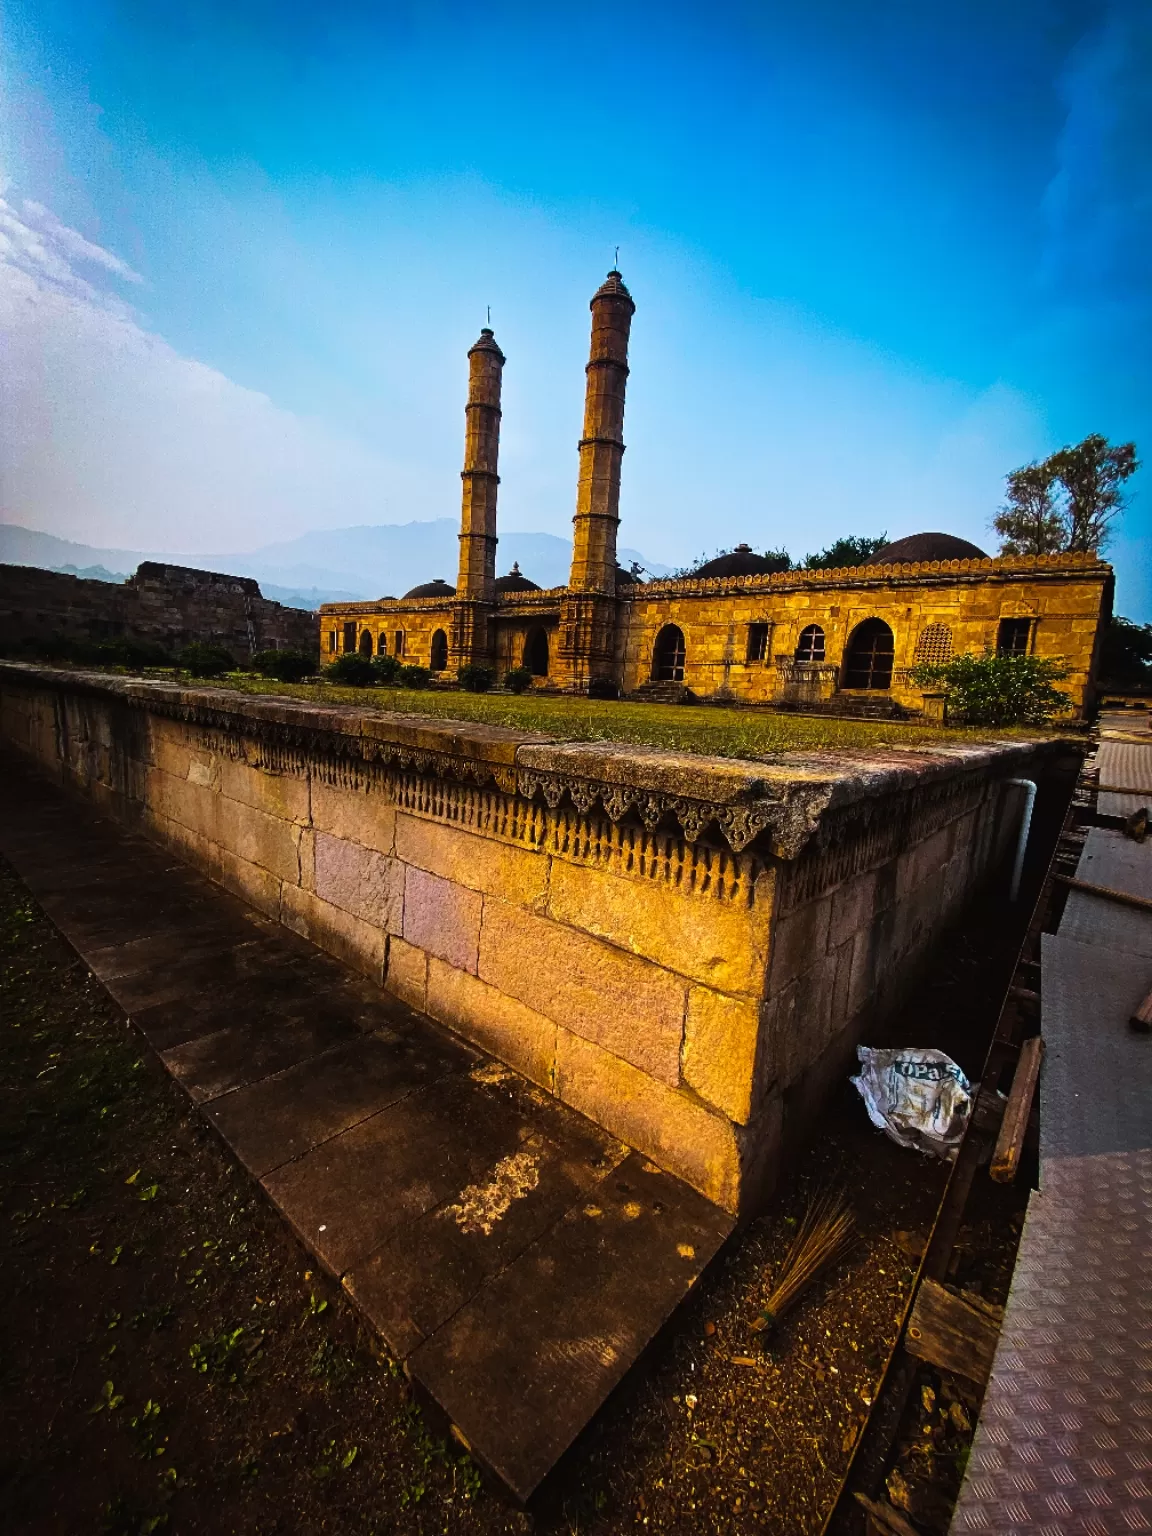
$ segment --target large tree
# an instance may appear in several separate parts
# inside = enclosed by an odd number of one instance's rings
[[[1055,471],[1050,460],[1030,464],[1010,473],[1007,478],[1005,503],[995,518],[993,526],[1001,538],[1001,555],[1040,555],[1058,552],[1065,548],[1065,526],[1054,500]]]
[[[848,536],[839,538],[825,549],[817,553],[807,555],[804,564],[807,569],[837,569],[867,564],[875,553],[888,542],[887,533],[876,536]]]
[[[1045,554],[1059,552],[1099,552],[1107,542],[1112,521],[1122,512],[1125,502],[1124,484],[1139,467],[1134,443],[1112,445],[1100,434],[1091,434],[1076,445],[1066,446],[1046,459],[1014,471],[1007,477],[1006,501],[992,524],[1001,538],[1001,554]]]

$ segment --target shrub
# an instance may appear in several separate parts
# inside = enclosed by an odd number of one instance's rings
[[[396,680],[400,687],[412,689],[421,689],[426,688],[432,675],[428,668],[415,664],[411,664],[400,667],[396,675]]]
[[[365,687],[373,685],[378,678],[374,668],[374,662],[356,652],[349,652],[340,655],[326,669],[326,677],[332,682],[346,686]]]
[[[495,682],[495,674],[492,668],[470,664],[460,668],[458,675],[458,680],[461,687],[467,691],[475,693],[481,693],[489,691]]]
[[[1000,655],[989,650],[981,655],[963,655],[941,664],[922,665],[913,669],[912,676],[918,686],[943,687],[949,714],[973,725],[1041,724],[1069,708],[1069,698],[1052,685],[1069,674],[1061,659],[1042,658],[1030,655]]]
[[[285,649],[260,651],[253,655],[251,662],[252,669],[260,674],[271,677],[283,682],[295,683],[317,671],[313,658],[298,650]]]
[[[505,673],[503,679],[504,686],[516,694],[521,694],[531,685],[533,675],[527,667],[517,667]]]
[[[391,685],[395,683],[401,664],[395,656],[387,655],[374,657],[371,663],[373,674],[378,683],[384,685]]]
[[[193,676],[206,678],[217,677],[235,669],[235,663],[231,654],[222,647],[194,641],[179,654],[179,666]]]
[[[600,676],[591,678],[588,685],[587,696],[592,699],[609,700],[619,700],[621,691],[619,685],[613,678]]]

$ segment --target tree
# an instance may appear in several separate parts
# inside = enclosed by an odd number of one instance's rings
[[[1123,511],[1125,500],[1123,485],[1139,467],[1134,442],[1112,446],[1102,434],[1091,434],[1077,445],[1061,449],[1048,460],[1066,493],[1064,516],[1067,533],[1065,549],[1076,552],[1096,552],[1103,548],[1109,538],[1109,525]]]
[[[1050,460],[1031,463],[1007,475],[1005,504],[994,519],[993,526],[1001,538],[1000,553],[1006,555],[1040,555],[1058,552],[1066,547],[1065,523],[1055,504],[1053,490],[1057,475]]]
[[[1065,712],[1070,707],[1070,698],[1052,685],[1069,674],[1059,658],[1044,658],[1026,654],[999,654],[990,650],[981,655],[965,654],[941,664],[926,664],[913,668],[912,678],[920,687],[944,687],[950,718],[959,716],[967,724],[996,726],[1046,723],[1052,715]]]
[[[887,532],[877,536],[853,536],[841,537],[819,553],[806,555],[804,564],[807,569],[834,569],[868,564],[873,555],[888,542]]]
[[[1152,686],[1152,624],[1139,625],[1117,615],[1112,618],[1104,636],[1101,656],[1100,671],[1102,679],[1111,685],[1132,684],[1139,686]]]

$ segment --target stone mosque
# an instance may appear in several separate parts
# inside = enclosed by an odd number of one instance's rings
[[[635,304],[619,272],[613,269],[591,299],[592,324],[569,582],[544,590],[517,569],[496,577],[498,458],[504,355],[488,327],[469,351],[459,568],[455,586],[434,579],[395,599],[326,605],[320,610],[322,659],[344,652],[396,656],[449,682],[467,665],[530,671],[535,689],[597,696],[765,704],[848,713],[938,714],[942,698],[917,686],[911,675],[916,665],[989,649],[1062,658],[1070,673],[1063,684],[1078,712],[1090,706],[1101,635],[1112,608],[1112,569],[1092,553],[990,558],[973,544],[945,533],[922,533],[887,544],[863,567],[777,572],[745,543],[681,578],[643,581],[616,562],[628,346]]]

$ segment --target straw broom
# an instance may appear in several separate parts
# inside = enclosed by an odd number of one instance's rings
[[[771,1329],[821,1273],[845,1252],[855,1239],[855,1221],[841,1194],[826,1190],[811,1202],[784,1260],[772,1291],[763,1310],[752,1323],[752,1330],[758,1332]]]

